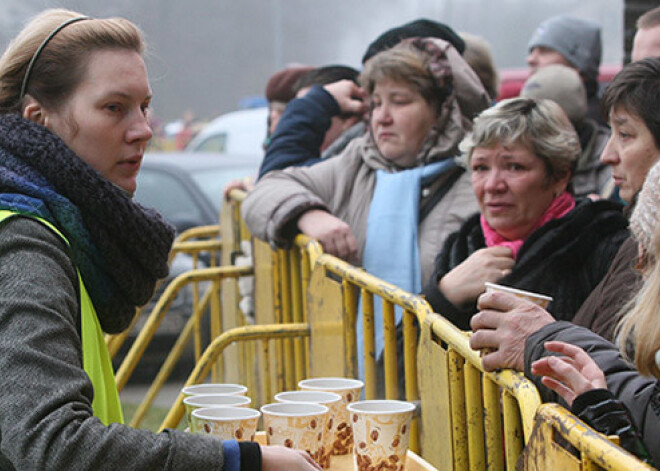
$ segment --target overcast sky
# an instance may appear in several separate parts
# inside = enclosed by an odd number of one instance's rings
[[[95,16],[121,15],[133,20],[145,31],[150,47],[148,62],[154,94],[154,109],[163,120],[172,120],[189,108],[197,117],[206,119],[238,108],[241,98],[262,95],[268,76],[290,63],[317,65],[342,63],[359,68],[361,57],[369,43],[386,29],[420,17],[426,17],[449,24],[458,31],[466,31],[483,36],[491,43],[498,67],[524,67],[527,41],[540,21],[554,15],[563,14],[592,19],[603,25],[603,63],[620,65],[623,55],[623,0],[185,0],[88,0],[66,1],[42,0],[0,0],[0,40],[3,48],[28,18],[44,8],[62,6]]]

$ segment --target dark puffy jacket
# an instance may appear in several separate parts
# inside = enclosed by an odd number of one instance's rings
[[[581,200],[573,210],[564,217],[550,221],[533,233],[522,246],[512,272],[497,282],[504,285],[552,296],[553,300],[547,310],[558,320],[570,320],[587,297],[605,275],[620,246],[628,236],[627,220],[623,215],[618,204],[607,201],[597,201]],[[438,288],[438,281],[447,273],[464,261],[477,250],[486,247],[479,220],[480,216],[476,214],[465,222],[459,231],[449,236],[435,262],[435,271],[422,292],[435,311],[448,319],[460,328],[467,331],[472,316],[477,312],[476,303],[466,308],[455,307]]]

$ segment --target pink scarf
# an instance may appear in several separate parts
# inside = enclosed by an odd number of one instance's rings
[[[569,192],[564,192],[553,200],[551,204],[530,232],[529,235],[551,220],[561,218],[573,209],[576,205],[574,197]],[[508,247],[512,250],[514,259],[516,259],[519,251],[526,239],[508,240],[495,231],[488,223],[482,214],[480,220],[486,244],[487,247],[498,246],[503,246]]]

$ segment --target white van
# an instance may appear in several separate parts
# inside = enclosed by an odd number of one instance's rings
[[[268,111],[267,107],[261,107],[230,112],[217,117],[209,123],[190,141],[185,150],[193,152],[214,152],[236,154],[263,155],[263,143],[266,137]]]

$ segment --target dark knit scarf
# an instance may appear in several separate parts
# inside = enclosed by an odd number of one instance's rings
[[[43,126],[33,123],[17,115],[0,115],[0,207],[44,218],[58,228],[66,237],[71,247],[73,261],[80,272],[96,310],[103,330],[112,333],[120,332],[127,327],[135,313],[135,308],[146,303],[152,296],[157,280],[168,275],[167,260],[175,230],[155,211],[141,206],[75,155],[58,137]]]

